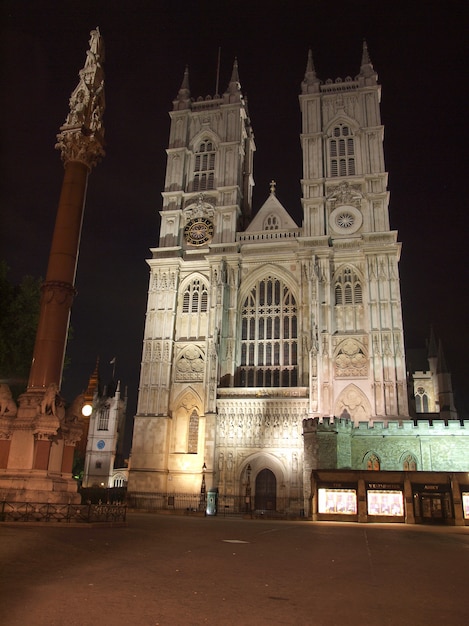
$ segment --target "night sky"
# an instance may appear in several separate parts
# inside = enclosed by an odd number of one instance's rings
[[[64,168],[54,139],[69,110],[68,101],[85,61],[90,31],[98,25],[106,45],[106,112],[104,118],[107,157],[90,174],[76,285],[79,292],[72,310],[73,339],[67,351],[72,363],[64,375],[62,394],[68,401],[85,389],[99,355],[103,384],[112,377],[111,358],[117,357],[116,375],[129,389],[129,418],[135,413],[147,292],[149,247],[156,247],[169,132],[169,112],[188,63],[192,97],[215,94],[218,47],[221,47],[220,91],[224,92],[230,77],[233,60],[237,56],[243,93],[247,96],[256,140],[254,210],[258,210],[269,194],[269,181],[277,180],[277,196],[299,224],[301,220],[301,171],[299,94],[310,46],[320,80],[358,74],[364,37],[382,87],[382,117],[385,128],[385,158],[389,178],[391,223],[403,245],[400,268],[406,348],[423,347],[431,325],[443,343],[460,412],[468,415],[468,265],[462,251],[468,245],[467,156],[467,2],[463,0],[389,2],[313,0],[309,2],[210,1],[40,1],[2,1],[0,258],[11,267],[10,280],[19,282],[24,274],[44,278]]]

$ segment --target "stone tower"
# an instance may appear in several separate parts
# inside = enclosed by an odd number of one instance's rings
[[[135,503],[146,493],[196,493],[202,484],[216,489],[229,505],[297,513],[304,510],[308,477],[304,475],[303,418],[343,417],[351,424],[376,419],[394,420],[408,417],[398,265],[400,246],[389,226],[387,176],[385,172],[377,77],[364,46],[359,76],[322,84],[317,77],[310,52],[301,92],[303,168],[303,226],[298,226],[278,198],[274,181],[264,203],[251,220],[253,134],[235,63],[225,94],[191,100],[187,70],[173,106],[159,245],[149,261],[150,281],[137,415],[135,421],[129,494]],[[321,451],[330,466],[339,453]]]
[[[360,73],[354,78],[329,80],[323,85],[317,78],[310,52],[300,98],[302,121],[303,178],[302,182],[304,219],[303,236],[308,243],[314,268],[312,290],[311,331],[316,343],[312,351],[311,410],[320,415],[350,416],[355,423],[377,417],[391,419],[408,415],[402,319],[398,267],[400,248],[396,232],[389,229],[387,174],[385,170],[383,144],[384,132],[380,115],[380,88],[364,42]]]

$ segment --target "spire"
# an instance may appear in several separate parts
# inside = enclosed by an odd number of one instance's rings
[[[233,65],[232,73],[229,87],[233,86],[231,85],[235,85],[238,90],[240,87],[239,78],[238,65],[237,58],[235,57]]]
[[[458,419],[457,411],[454,402],[454,395],[453,393],[451,377],[446,361],[441,340],[440,340],[438,345],[437,374],[438,401],[439,403],[440,419],[449,420]]]
[[[98,355],[96,362],[95,368],[93,372],[90,376],[87,389],[84,395],[85,403],[92,404],[94,395],[98,390],[99,384],[99,357]]]
[[[439,340],[438,347],[438,354],[437,373],[448,373],[448,370],[441,340]]]
[[[79,81],[69,100],[70,111],[57,137],[57,143],[55,147],[61,151],[62,160],[66,163],[70,161],[79,161],[85,163],[89,169],[98,163],[104,155],[104,138],[103,115],[105,107],[104,88],[104,71],[102,65],[104,61],[104,43],[98,27],[90,33],[89,47],[84,66],[79,73]]]
[[[366,85],[376,84],[377,80],[377,74],[374,69],[370,58],[367,44],[365,39],[363,40],[363,44],[361,64],[360,68],[359,79],[361,78]]]
[[[368,65],[372,65],[371,62],[369,54],[367,45],[366,40],[363,40],[363,44],[362,57],[361,66]]]
[[[315,92],[319,92],[319,86],[320,82],[316,75],[316,73],[311,49],[309,49],[305,74],[301,86],[302,92],[303,94]]]
[[[178,100],[182,100],[186,99],[190,97],[189,76],[189,69],[187,65],[186,65],[182,82],[178,94]]]
[[[173,102],[175,110],[189,108],[190,100],[189,74],[189,69],[187,65],[186,65],[181,85],[176,98]]]
[[[228,98],[229,102],[235,102],[241,100],[241,87],[239,79],[238,66],[237,58],[235,57],[231,76],[230,81],[224,95]]]

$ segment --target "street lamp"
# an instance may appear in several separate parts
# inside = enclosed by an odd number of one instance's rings
[[[206,487],[205,474],[207,467],[205,462],[204,461],[202,468],[202,479],[200,492],[199,509],[205,511],[206,497]]]
[[[250,480],[251,476],[251,472],[252,470],[250,464],[248,464],[246,470],[246,491],[245,496],[246,512],[249,512],[251,509],[251,484]]]

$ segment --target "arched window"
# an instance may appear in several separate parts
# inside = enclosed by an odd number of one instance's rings
[[[418,387],[417,391],[415,395],[415,404],[417,413],[429,413],[429,398],[424,387]]]
[[[359,277],[357,275],[351,268],[347,267],[340,272],[336,278],[335,287],[335,305],[355,305],[363,303],[362,288]]]
[[[416,458],[411,454],[409,454],[404,457],[402,465],[403,465],[403,470],[406,471],[416,471],[417,469],[417,463]]]
[[[270,215],[265,219],[264,224],[264,230],[278,230],[280,225],[278,217],[275,215]]]
[[[187,287],[183,294],[182,313],[201,313],[207,311],[208,299],[208,295],[207,286],[201,281],[195,278]]]
[[[214,187],[215,159],[215,147],[212,141],[208,140],[202,141],[195,155],[194,172],[193,191],[203,191],[215,188]]]
[[[241,329],[240,364],[237,383],[241,387],[267,387],[282,386],[289,387],[297,385],[297,308],[294,296],[282,280],[271,276],[259,281],[245,300],[241,312]]]
[[[373,453],[369,453],[366,458],[366,469],[372,471],[379,471],[380,469],[380,461],[377,455]]]
[[[332,135],[329,139],[330,173],[330,177],[347,176],[355,175],[355,150],[353,134],[350,127],[341,123],[334,127],[332,131]]]
[[[196,454],[198,450],[198,442],[199,422],[199,418],[196,411],[194,410],[191,415],[189,419],[188,444],[188,453]]]
[[[98,430],[108,430],[110,409],[109,405],[106,405],[99,409],[98,416]]]

